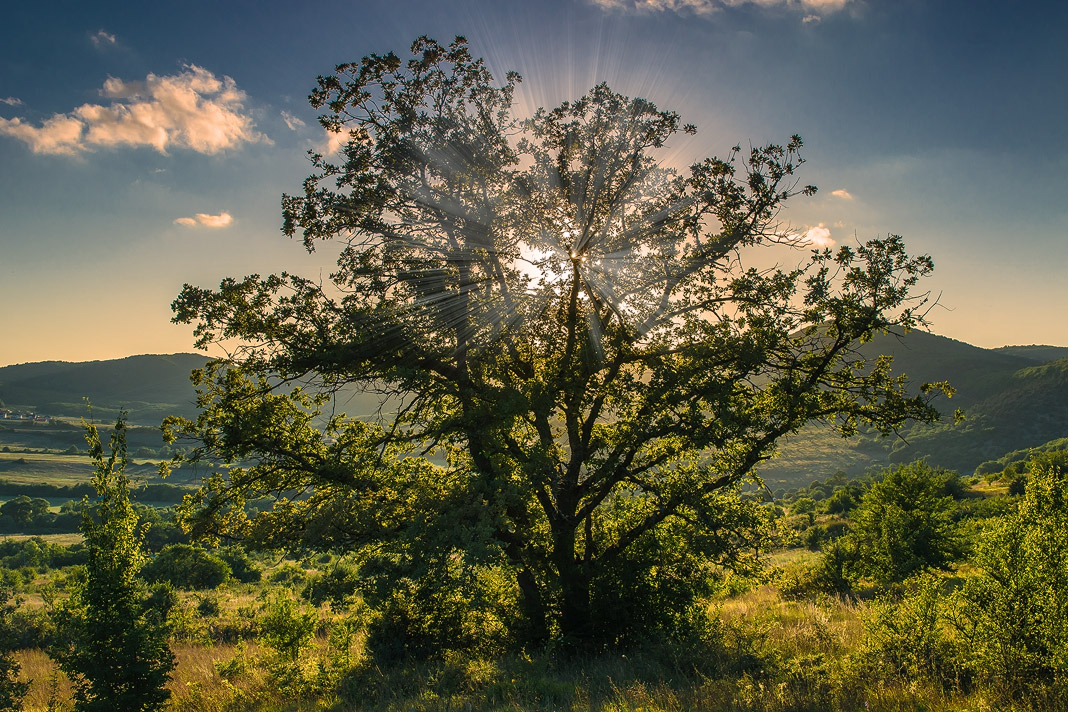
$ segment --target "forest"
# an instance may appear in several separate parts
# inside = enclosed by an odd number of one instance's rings
[[[197,349],[223,349],[227,356],[194,365],[195,408],[171,411],[156,432],[132,426],[125,408],[105,412],[112,427],[84,423],[85,445],[46,449],[69,422],[21,428],[22,441],[0,452],[8,494],[1,506],[0,706],[38,710],[430,710],[445,709],[750,710],[1063,709],[1068,701],[1068,499],[1062,401],[1045,407],[1039,392],[1063,386],[1066,363],[1043,346],[965,356],[985,366],[944,376],[880,348],[891,338],[964,354],[964,350],[924,335],[937,298],[927,285],[935,265],[894,233],[830,249],[793,231],[780,218],[786,202],[818,191],[800,180],[805,145],[798,135],[677,166],[661,159],[669,141],[698,131],[673,112],[599,84],[576,100],[518,117],[514,97],[522,76],[494,77],[461,36],[446,45],[421,36],[407,58],[374,53],[319,77],[309,99],[340,149],[308,153],[313,173],[282,204],[282,232],[337,259],[336,272],[313,278],[287,273],[224,278],[215,289],[186,283],[172,304],[173,322],[192,326]],[[820,452],[853,451],[853,470],[818,479],[787,454],[816,431]],[[13,392],[25,394],[35,378],[61,403],[78,368],[42,363]],[[45,455],[68,476],[52,482],[33,474]],[[73,460],[93,470],[87,492]],[[906,457],[909,439],[925,448],[920,459]],[[126,395],[151,410],[151,396]]]

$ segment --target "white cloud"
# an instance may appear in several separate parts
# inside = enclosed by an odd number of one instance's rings
[[[817,226],[808,228],[805,233],[794,236],[799,245],[822,249],[831,247],[836,244],[835,240],[831,238],[831,231],[821,222]]]
[[[329,156],[335,154],[344,146],[345,146],[350,138],[350,132],[343,130],[338,132],[334,132],[324,129],[325,135],[322,143],[315,147],[315,151],[325,156]]]
[[[853,0],[588,0],[592,3],[606,10],[612,10],[637,13],[664,12],[675,12],[681,14],[711,15],[724,7],[736,7],[746,5],[756,5],[769,8],[778,7],[805,12],[804,23],[818,22],[822,15],[829,14],[842,9]]]
[[[2,103],[11,106],[18,106],[23,104],[22,100],[16,97],[11,96],[9,97],[0,98],[0,103]]]
[[[832,190],[831,195],[838,198],[846,200],[854,200],[854,196],[845,189],[837,189],[833,191]]]
[[[181,217],[174,220],[174,224],[189,227],[197,227],[199,224],[209,228],[223,228],[228,226],[233,222],[233,218],[231,214],[227,212],[222,212],[221,214],[213,215],[202,213],[198,213],[193,217]]]
[[[95,47],[99,48],[109,46],[113,46],[117,44],[116,35],[108,33],[102,29],[90,36],[90,38]]]
[[[292,115],[285,111],[281,111],[281,115],[283,120],[289,129],[293,131],[296,131],[306,125],[304,121],[298,117]]]
[[[813,14],[809,14],[802,18],[802,24],[819,23],[822,19],[821,15]]]
[[[20,118],[8,119],[0,117],[0,134],[6,134],[23,141],[28,144],[35,153],[73,155],[79,150],[84,126],[82,122],[69,116],[58,114],[47,120],[39,127],[23,122]]]
[[[148,146],[165,155],[169,148],[184,148],[206,154],[215,154],[243,143],[271,142],[266,136],[254,130],[253,121],[244,111],[245,94],[230,77],[217,78],[210,71],[190,64],[181,74],[169,76],[148,75],[144,81],[127,82],[110,76],[99,93],[104,97],[113,100],[110,104],[84,104],[67,114],[56,114],[38,127],[17,118],[10,120],[0,118],[0,132],[22,140],[36,153],[68,155],[103,147],[131,146],[136,147]]]

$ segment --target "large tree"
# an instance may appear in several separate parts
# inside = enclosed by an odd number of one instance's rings
[[[368,580],[387,569],[415,585],[472,561],[488,562],[511,575],[528,635],[582,641],[613,636],[599,623],[608,607],[625,605],[629,582],[661,577],[668,539],[717,555],[744,534],[749,510],[728,492],[775,452],[775,441],[816,419],[849,434],[863,424],[887,433],[910,419],[934,420],[929,388],[909,394],[886,360],[865,361],[854,347],[877,332],[922,325],[926,298],[911,291],[933,267],[928,256],[910,257],[896,235],[835,251],[811,249],[777,222],[783,200],[816,190],[797,183],[801,138],[706,159],[680,171],[659,162],[658,153],[675,133],[696,131],[675,113],[597,86],[579,100],[517,118],[512,101],[519,75],[497,82],[459,37],[447,47],[420,37],[406,63],[391,53],[340,66],[310,94],[323,126],[344,140],[339,154],[312,154],[313,172],[298,195],[283,197],[284,232],[313,250],[327,240],[340,245],[337,271],[326,282],[287,274],[224,280],[217,291],[186,285],[174,305],[176,322],[195,323],[198,346],[225,341],[234,355],[199,374],[202,414],[196,421],[170,420],[170,435],[198,437],[212,455],[233,465],[208,483],[193,521],[270,545],[298,542],[342,550],[374,549],[380,565],[364,567]],[[338,414],[342,398],[330,398],[354,384],[385,399],[377,418],[361,421]],[[747,267],[764,246],[787,244],[802,266],[788,269]],[[242,507],[248,496],[277,495],[275,507],[250,518]]]

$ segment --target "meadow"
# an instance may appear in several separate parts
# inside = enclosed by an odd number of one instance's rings
[[[346,556],[204,548],[180,542],[159,546],[141,575],[167,592],[167,635],[177,663],[167,683],[169,710],[570,710],[637,711],[1058,710],[1066,703],[1063,669],[1056,655],[1066,638],[1036,616],[1015,650],[1003,640],[987,640],[1013,608],[975,610],[974,586],[997,567],[989,543],[1028,505],[1027,485],[1040,472],[1044,485],[1068,489],[1059,473],[1065,457],[1050,454],[1033,460],[1025,473],[1018,467],[970,478],[918,464],[855,480],[840,476],[791,491],[766,505],[777,523],[758,570],[717,569],[714,591],[689,607],[668,636],[662,630],[607,648],[577,653],[552,645],[536,649],[515,644],[494,621],[476,613],[463,619],[459,639],[415,646],[418,625],[386,627],[393,639],[383,637],[383,620],[397,611],[371,609],[364,597],[358,567]],[[15,605],[4,621],[15,634],[20,680],[29,683],[24,710],[71,710],[71,682],[48,654],[57,634],[54,617],[85,566],[79,534],[35,536],[15,533],[0,541],[0,573]],[[876,507],[896,506],[907,528],[922,520],[938,523],[927,538],[943,537],[940,547],[886,552],[869,546],[886,532],[873,531],[866,517]],[[918,481],[907,473],[922,477],[934,499],[902,494]],[[1035,525],[1046,526],[1065,513],[1047,512]]]

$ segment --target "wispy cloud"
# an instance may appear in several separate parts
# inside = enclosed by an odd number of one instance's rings
[[[233,222],[233,218],[231,214],[227,212],[223,212],[217,215],[201,213],[197,213],[192,217],[181,217],[174,220],[175,224],[187,227],[195,227],[202,226],[210,228],[223,228],[228,226]]]
[[[684,15],[688,14],[708,16],[725,7],[737,7],[747,5],[755,5],[768,8],[779,7],[806,13],[802,20],[805,24],[819,21],[823,15],[839,11],[853,0],[588,0],[593,4],[607,10],[646,14],[656,12],[673,12]]]
[[[717,3],[712,0],[589,0],[594,4],[606,10],[642,13],[665,12],[673,12],[683,14],[710,15],[718,9]]]
[[[845,189],[837,189],[831,192],[831,194],[834,197],[846,200],[854,200],[854,196]]]
[[[151,147],[165,155],[169,148],[183,148],[206,154],[214,154],[245,143],[270,141],[266,136],[254,130],[254,124],[243,108],[247,97],[230,77],[217,78],[210,71],[189,64],[181,74],[167,76],[148,75],[144,81],[130,81],[109,77],[100,91],[102,97],[112,100],[110,104],[85,104],[66,114],[56,114],[38,126],[18,118],[8,119],[0,118],[0,133],[23,140],[35,153],[72,155],[96,149],[122,146]]]
[[[289,129],[296,132],[299,128],[305,127],[306,123],[298,117],[292,115],[285,111],[281,111],[281,115],[283,120]]]
[[[107,33],[102,29],[89,37],[95,47],[99,49],[105,47],[117,45],[117,40],[115,34]]]
[[[11,96],[9,97],[0,98],[0,103],[2,103],[11,106],[19,106],[23,104],[22,100],[16,97]]]

